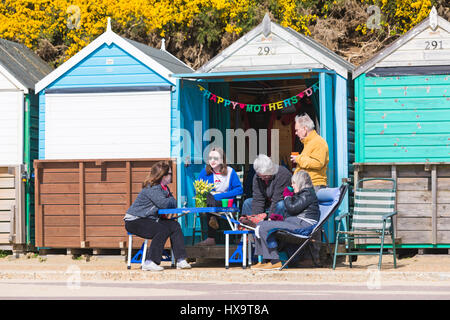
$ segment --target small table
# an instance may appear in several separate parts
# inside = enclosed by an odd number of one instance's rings
[[[203,207],[199,208],[195,207],[191,207],[189,208],[183,208],[163,209],[159,209],[158,212],[159,215],[175,214],[179,215],[171,219],[178,219],[183,216],[192,213],[209,213],[214,214],[217,216],[221,216],[224,214],[229,223],[232,230],[236,230],[236,228],[232,214],[241,211],[236,207]]]
[[[230,226],[231,230],[237,230],[237,225],[239,222],[235,220],[232,214],[241,211],[236,207],[199,207],[201,208],[193,207],[188,208],[184,208],[162,209],[158,210],[158,214],[162,215],[173,214],[177,214],[177,216],[170,219],[178,219],[183,216],[188,214],[195,213],[193,214],[202,213],[208,213],[213,214],[222,218],[225,216]],[[193,230],[194,234],[192,235],[194,240],[195,228]]]

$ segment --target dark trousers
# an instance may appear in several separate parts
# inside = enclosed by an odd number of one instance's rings
[[[153,219],[145,218],[141,218],[131,221],[125,221],[125,228],[128,232],[145,239],[150,239],[152,240],[147,250],[146,260],[151,259],[155,264],[160,264],[162,255],[166,241],[170,236],[171,245],[174,255],[177,260],[186,258],[187,256],[184,244],[184,237],[180,225],[177,221],[173,220],[160,219],[157,221]]]
[[[216,229],[212,228],[209,224],[212,217],[216,217],[217,220],[219,218],[214,215],[206,213],[207,227],[207,237],[210,238],[215,238],[216,234]]]

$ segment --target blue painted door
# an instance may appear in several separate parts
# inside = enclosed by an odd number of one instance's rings
[[[178,98],[179,122],[179,128],[175,130],[173,139],[177,141],[179,147],[174,149],[174,156],[178,158],[177,167],[178,202],[180,206],[195,207],[195,192],[193,186],[193,182],[197,179],[200,172],[204,166],[203,153],[206,143],[203,137],[204,133],[209,127],[209,115],[208,100],[204,98],[195,81],[183,80],[179,80],[177,87],[179,91]],[[188,214],[181,223],[183,229],[183,233],[188,237],[192,235],[192,229],[194,217]],[[207,87],[203,83],[202,87]]]

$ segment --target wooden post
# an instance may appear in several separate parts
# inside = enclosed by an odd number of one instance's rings
[[[131,161],[126,161],[126,199],[128,207],[130,207],[132,203],[132,178],[131,165]]]
[[[397,174],[397,169],[396,165],[392,165],[391,170],[391,174],[392,180],[393,178],[395,182],[397,187],[398,187]],[[393,219],[394,227],[395,233],[397,229],[397,218],[398,214],[396,215],[395,215]],[[395,198],[396,200],[394,206],[394,210],[397,211],[398,194],[396,189],[396,193],[397,193]]]
[[[437,242],[437,170],[436,165],[432,165],[431,172],[431,182],[432,204],[432,243],[435,245]]]
[[[44,237],[43,214],[43,210],[42,205],[40,200],[41,192],[40,194],[41,174],[42,170],[40,165],[41,164],[35,161],[34,163],[35,179],[35,205],[36,209],[35,216],[35,239],[37,247],[45,247],[44,241]]]
[[[85,215],[85,174],[84,169],[85,167],[84,162],[80,161],[79,164],[79,198],[80,230],[80,246],[86,245],[86,236]]]

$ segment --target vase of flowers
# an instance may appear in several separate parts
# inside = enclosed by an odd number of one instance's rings
[[[198,180],[194,181],[194,187],[196,195],[195,198],[195,203],[196,207],[206,207],[207,205],[207,194],[211,192],[214,188],[214,184],[208,183],[207,181],[201,180]]]

